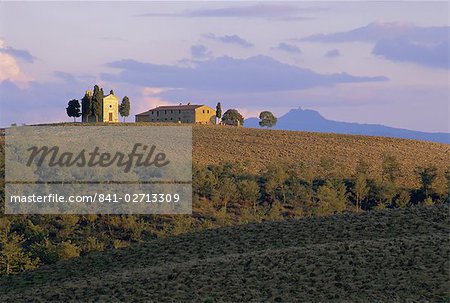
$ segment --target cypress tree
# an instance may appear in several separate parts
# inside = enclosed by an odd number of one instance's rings
[[[220,120],[222,116],[222,113],[221,104],[219,101],[216,106],[216,116],[217,120],[221,121]]]
[[[83,97],[81,101],[82,109],[82,116],[86,118],[84,118],[87,123],[89,119],[89,117],[91,114],[91,109],[92,97],[86,93],[84,97]]]
[[[122,102],[119,107],[119,112],[122,117],[124,117],[124,123],[125,121],[125,117],[127,117],[129,116],[130,108],[130,104],[129,97],[125,96],[122,100]]]
[[[92,100],[91,105],[91,114],[95,116],[97,122],[99,121],[99,117],[101,113],[102,108],[103,96],[103,90],[98,87],[100,86],[96,85],[95,84],[94,88]]]

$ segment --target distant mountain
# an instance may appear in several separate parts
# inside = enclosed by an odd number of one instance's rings
[[[274,129],[319,132],[362,135],[391,137],[429,141],[450,144],[450,133],[430,133],[397,128],[389,127],[377,124],[366,124],[343,122],[329,120],[323,117],[319,112],[312,110],[305,110],[300,108],[298,109],[293,109],[284,115],[278,118],[278,121]],[[250,118],[245,120],[244,126],[254,128],[260,128],[258,118]]]

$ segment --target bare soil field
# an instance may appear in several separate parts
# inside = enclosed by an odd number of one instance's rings
[[[129,248],[98,253],[40,268],[32,272],[0,278],[0,302],[84,301],[181,302],[295,302],[300,301],[401,302],[446,302],[450,298],[449,285],[449,205],[436,206],[377,211],[358,214],[346,214],[327,217],[243,225],[184,234],[176,237],[162,238]]]
[[[338,171],[343,175],[348,177],[353,173],[358,161],[362,159],[369,163],[372,175],[381,175],[382,158],[384,154],[395,156],[401,166],[399,185],[410,187],[418,187],[418,177],[414,172],[417,166],[436,165],[441,173],[449,168],[450,160],[450,145],[431,142],[383,137],[290,131],[258,129],[240,127],[224,126],[193,125],[193,163],[201,165],[217,164],[227,162],[240,163],[243,169],[251,173],[257,173],[273,162],[282,162],[296,166],[301,170],[301,164],[311,168],[316,172],[320,172],[319,164],[322,157],[334,160]],[[173,125],[180,124],[126,123],[120,123],[116,126]],[[65,123],[60,125],[93,125],[85,123]],[[0,146],[4,144],[3,135],[0,139]]]
[[[322,157],[333,159],[343,175],[348,176],[352,174],[359,159],[363,159],[369,163],[373,174],[381,175],[381,166],[383,155],[387,154],[395,156],[401,165],[400,184],[411,187],[418,185],[417,175],[413,172],[416,166],[434,164],[442,170],[448,169],[450,161],[450,145],[423,141],[410,140],[393,138],[325,133],[316,133],[293,131],[269,130],[220,126],[193,126],[193,133],[194,147],[193,158],[194,162],[203,165],[222,162],[240,162],[245,169],[252,173],[256,173],[264,168],[268,163],[279,161],[298,165],[302,162],[315,171],[319,171],[318,166]]]

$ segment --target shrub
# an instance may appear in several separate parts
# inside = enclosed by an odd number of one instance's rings
[[[88,237],[87,237],[84,251],[86,252],[97,251],[102,251],[106,248],[105,247],[104,243],[100,242],[96,237],[90,236]]]
[[[398,196],[395,202],[397,207],[402,208],[403,208],[407,207],[410,202],[410,195],[406,190],[402,190]]]
[[[81,249],[74,244],[68,241],[64,241],[60,243],[59,243],[56,248],[57,253],[60,260],[66,260],[77,257],[81,254],[80,253]]]
[[[115,239],[112,244],[112,246],[116,249],[125,248],[130,246],[130,243],[129,242],[118,239]]]
[[[434,203],[431,197],[426,198],[423,202],[422,201],[423,205],[427,206],[431,206],[435,204]]]

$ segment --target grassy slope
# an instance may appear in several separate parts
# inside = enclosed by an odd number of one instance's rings
[[[448,206],[434,206],[380,211],[360,214],[348,214],[330,217],[255,224],[203,231],[164,239],[159,239],[127,249],[104,252],[44,267],[32,272],[0,280],[0,301],[8,302],[27,301],[103,300],[112,301],[201,301],[210,297],[218,301],[307,301],[314,300],[387,301],[439,301],[449,297],[449,243]]]

